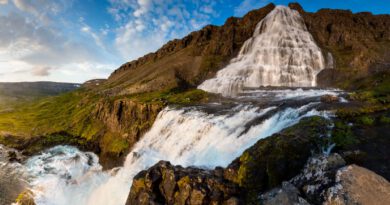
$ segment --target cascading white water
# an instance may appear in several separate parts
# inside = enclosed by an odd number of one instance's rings
[[[324,59],[321,51],[308,31],[302,18],[298,12],[287,7],[283,6],[277,6],[274,10],[269,13],[262,21],[258,23],[252,38],[248,39],[243,45],[239,54],[229,65],[218,72],[215,78],[207,80],[198,87],[203,90],[215,93],[220,93],[225,96],[233,96],[240,92],[246,87],[275,86],[304,87],[316,86],[316,75],[325,67]]]
[[[74,148],[66,146],[59,146],[30,159],[27,164],[31,174],[35,176],[31,183],[37,205],[63,205],[67,204],[80,205],[118,205],[125,204],[131,185],[133,177],[140,171],[148,168],[160,160],[167,160],[174,164],[185,166],[197,166],[207,168],[213,168],[217,166],[226,166],[247,148],[255,143],[260,139],[268,136],[296,123],[304,116],[327,114],[315,111],[314,107],[319,103],[310,103],[297,108],[287,108],[280,110],[276,107],[270,107],[263,109],[250,105],[239,105],[232,109],[228,109],[221,113],[209,114],[195,107],[180,109],[166,108],[159,114],[152,128],[135,146],[132,151],[127,157],[124,167],[110,173],[102,172],[95,155],[91,153],[83,153]],[[261,122],[251,125],[252,121],[259,118],[264,118]]]

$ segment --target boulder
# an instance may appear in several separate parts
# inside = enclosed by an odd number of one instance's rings
[[[339,97],[334,95],[326,94],[328,95],[325,95],[321,96],[321,101],[325,103],[330,103],[337,102],[339,101]]]
[[[327,191],[327,197],[325,205],[353,205],[357,204],[364,205],[386,205],[390,204],[390,184],[387,180],[373,172],[369,170],[359,166],[355,165],[351,165],[338,170],[336,177],[336,184]]]
[[[300,174],[299,174],[289,181],[298,188],[302,192],[304,197],[311,203],[316,204],[320,204],[324,201],[324,197],[326,190],[330,187],[334,185],[335,181],[335,175],[338,169],[345,166],[346,162],[344,160],[340,155],[335,153],[329,156],[324,155],[310,158],[303,169]]]
[[[25,191],[21,193],[16,200],[16,203],[19,205],[36,205],[36,204],[33,198],[33,193],[30,191]]]
[[[238,158],[231,163],[225,170],[225,178],[237,183],[243,189],[243,193],[246,203],[254,203],[258,200],[258,196],[263,192],[278,186],[284,181],[289,180],[299,173],[313,153],[320,152],[320,148],[324,146],[324,140],[329,128],[329,121],[320,117],[303,118],[299,123],[267,138],[260,140],[254,145],[248,149]]]
[[[300,194],[299,190],[290,183],[288,182],[283,182],[281,188],[276,188],[260,196],[260,204],[265,205],[310,205],[307,201],[300,196]]]
[[[149,169],[141,172],[134,178],[128,199],[126,204],[129,205],[137,204],[141,205],[158,204],[175,204],[182,205],[186,204],[190,205],[213,204],[217,205],[220,204],[236,205],[240,204],[239,197],[239,191],[237,185],[224,179],[223,176],[216,171],[210,171],[193,168],[184,168],[180,166],[172,166],[169,162],[161,161]]]

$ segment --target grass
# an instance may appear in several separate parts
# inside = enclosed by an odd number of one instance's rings
[[[84,146],[89,143],[90,144],[98,143],[100,148],[103,153],[109,153],[114,156],[118,156],[124,153],[131,145],[129,141],[134,133],[147,131],[152,123],[143,119],[134,119],[133,123],[127,127],[120,130],[113,130],[109,129],[107,124],[96,116],[99,103],[107,101],[128,100],[137,102],[141,104],[158,104],[162,107],[168,104],[189,104],[207,100],[208,96],[206,92],[194,89],[186,90],[171,90],[156,92],[152,92],[129,96],[108,97],[96,95],[81,89],[73,92],[63,94],[58,96],[45,98],[34,102],[28,102],[18,105],[12,106],[12,109],[0,111],[0,143],[14,147],[18,147],[20,140],[25,142],[31,139],[39,139],[39,142],[34,142],[31,148],[27,148],[32,152],[41,150],[48,146],[53,146],[57,144],[68,144]],[[108,107],[105,112],[117,112],[111,110],[114,103],[102,103]],[[18,140],[11,140],[4,136],[13,136]],[[125,132],[131,135],[124,137]],[[110,115],[113,113],[106,113]]]
[[[206,92],[202,90],[197,89],[193,89],[185,90],[186,91],[175,89],[170,89],[172,90],[160,91],[150,92],[146,93],[130,95],[126,96],[128,98],[144,103],[149,103],[156,102],[166,104],[190,104],[208,100],[209,94]]]
[[[45,98],[34,102],[30,102],[20,105],[16,105],[11,111],[5,111],[0,113],[0,131],[9,134],[26,139],[39,136],[50,136],[55,133],[65,132],[70,135],[77,136],[90,140],[99,132],[101,127],[96,123],[90,120],[91,119],[90,114],[94,108],[94,96],[89,96],[85,91],[80,90],[54,97]],[[46,140],[56,140],[62,143],[65,139],[57,137],[45,139]],[[86,104],[82,102],[86,100]]]

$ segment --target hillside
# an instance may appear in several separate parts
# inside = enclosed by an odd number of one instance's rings
[[[63,93],[72,91],[79,88],[79,84],[66,83],[46,82],[22,82],[18,83],[0,83],[0,106],[6,106],[12,104],[18,103],[22,103],[28,101],[33,101],[42,98],[50,96],[58,95]]]
[[[206,79],[214,76],[217,71],[229,62],[232,57],[236,56],[244,41],[251,37],[258,22],[273,9],[276,5],[270,4],[262,8],[250,12],[242,18],[231,17],[221,26],[206,26],[201,30],[192,33],[182,39],[169,42],[160,49],[137,60],[124,64],[112,74],[103,88],[110,94],[126,94],[139,93],[176,87],[183,84],[190,86],[197,86]],[[321,47],[328,62],[333,61],[329,58],[328,51],[333,57],[334,69],[322,71],[318,78],[320,85],[327,86],[354,89],[354,80],[388,69],[390,61],[390,29],[390,15],[373,15],[369,13],[353,13],[347,10],[339,10],[323,9],[315,13],[305,12],[299,4],[290,4],[291,7],[299,11],[303,17],[306,25],[319,46]]]

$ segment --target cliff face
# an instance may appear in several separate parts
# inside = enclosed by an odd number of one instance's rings
[[[299,4],[289,4],[290,7],[299,11],[303,17],[306,25],[318,44],[324,50],[324,55],[330,62],[328,52],[332,54],[334,63],[334,69],[330,70],[324,70],[318,77],[319,85],[347,88],[355,88],[350,84],[352,79],[356,79],[379,72],[389,70],[390,66],[390,15],[373,15],[368,12],[357,13],[355,14],[348,10],[342,10],[322,9],[315,13],[311,13],[305,12]]]
[[[124,64],[111,75],[107,83],[110,88],[107,92],[111,94],[121,94],[138,93],[176,87],[181,83],[191,86],[196,86],[206,79],[212,76],[235,56],[245,40],[251,37],[258,22],[263,18],[275,7],[272,3],[265,7],[250,12],[242,18],[229,18],[223,26],[206,26],[202,30],[194,32],[180,40],[173,40],[154,53],[149,54],[137,60]],[[390,15],[373,15],[369,13],[353,13],[346,10],[337,10],[323,9],[315,13],[305,12],[299,4],[289,4],[290,7],[299,11],[303,17],[306,25],[318,44],[322,48],[329,63],[332,61],[327,52],[332,53],[334,64],[334,69],[323,71],[318,77],[319,85],[347,88],[353,88],[353,80],[381,70],[385,70],[389,67],[390,57]]]
[[[102,100],[97,103],[96,107],[91,116],[95,120],[101,123],[104,127],[101,131],[101,136],[99,142],[99,147],[101,148],[100,161],[107,168],[121,165],[123,159],[126,155],[129,148],[131,148],[152,125],[159,112],[163,107],[163,105],[156,103],[142,103],[129,99],[125,99],[111,100],[113,101],[106,100]]]
[[[147,55],[135,61],[130,62],[123,65],[111,75],[107,82],[110,87],[109,92],[115,94],[119,93],[122,94],[139,93],[154,90],[159,90],[176,87],[181,83],[191,86],[196,86],[205,79],[211,76],[231,59],[235,56],[244,42],[251,37],[258,22],[263,18],[275,7],[272,3],[265,7],[251,12],[246,15],[242,18],[229,18],[223,26],[206,26],[201,30],[192,33],[180,40],[174,40],[168,43],[156,52]]]

